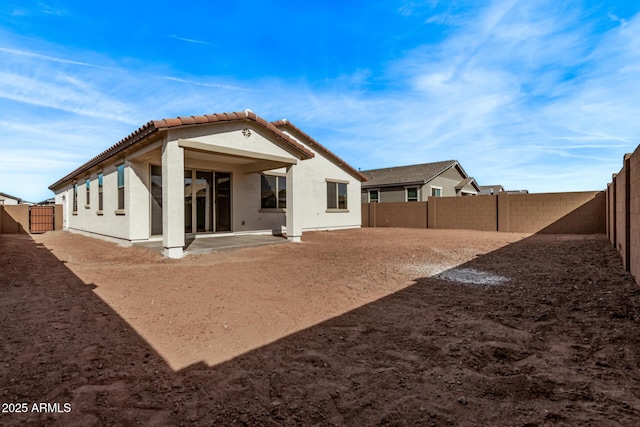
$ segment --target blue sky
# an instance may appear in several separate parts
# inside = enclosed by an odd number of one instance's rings
[[[268,120],[288,119],[357,168],[366,169],[456,159],[481,185],[502,184],[508,189],[526,188],[534,192],[602,190],[621,166],[624,153],[635,151],[640,139],[640,3],[624,1],[358,1],[134,2],[112,2],[4,0],[0,8],[0,191],[35,202],[53,195],[46,187],[152,119],[250,109]]]

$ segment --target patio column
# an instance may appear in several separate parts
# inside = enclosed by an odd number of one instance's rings
[[[178,140],[163,142],[162,159],[162,200],[163,238],[164,256],[171,258],[182,258],[185,244],[184,191],[184,149],[178,145]]]
[[[301,208],[303,201],[304,193],[299,169],[297,165],[288,165],[286,171],[286,230],[288,240],[294,242],[301,242],[302,227]]]

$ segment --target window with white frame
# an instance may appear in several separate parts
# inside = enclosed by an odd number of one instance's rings
[[[98,176],[98,211],[102,211],[103,209],[103,173],[99,173]]]
[[[369,202],[372,203],[378,203],[379,201],[379,190],[369,190],[368,195],[369,193]]]
[[[261,174],[261,209],[286,209],[286,177],[277,175]]]
[[[88,177],[85,181],[86,201],[85,206],[88,208],[90,205],[90,180]]]
[[[327,209],[340,210],[344,210],[348,209],[347,198],[347,182],[327,181]]]
[[[418,193],[418,189],[417,187],[413,187],[411,188],[407,188],[405,189],[406,195],[406,200],[407,202],[418,201],[419,199]]]
[[[121,164],[116,166],[117,174],[117,187],[118,201],[117,210],[124,210],[125,206],[125,182],[124,171],[125,165]]]
[[[432,186],[431,189],[431,196],[436,197],[441,197],[442,188],[440,187],[436,187]]]
[[[73,212],[77,212],[78,210],[78,184],[76,183],[74,183],[73,188]]]

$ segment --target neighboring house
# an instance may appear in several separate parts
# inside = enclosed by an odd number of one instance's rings
[[[201,237],[246,233],[263,234],[285,234],[289,240],[300,241],[302,231],[353,228],[361,227],[360,199],[361,183],[367,179],[316,141],[286,120],[270,123],[247,109],[243,112],[172,118],[149,122],[127,137],[50,186],[54,192],[56,202],[64,205],[64,227],[131,241],[162,240],[166,257],[182,257],[186,234]]]
[[[54,198],[50,198],[37,203],[35,204],[39,206],[44,206],[55,205],[55,196]]]
[[[13,196],[3,193],[0,192],[0,205],[17,205],[23,203],[23,200],[17,197]]]
[[[477,195],[480,190],[474,178],[468,176],[457,160],[450,160],[438,162],[380,169],[360,171],[367,178],[367,182],[362,184],[361,203],[374,202],[393,202],[426,201],[429,196],[441,197],[448,196],[462,196]]]
[[[489,185],[485,186],[479,186],[480,190],[479,194],[477,195],[496,195],[500,193],[505,191],[503,186],[501,185]]]

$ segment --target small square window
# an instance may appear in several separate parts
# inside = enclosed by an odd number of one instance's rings
[[[418,189],[416,188],[407,188],[406,191],[406,200],[409,202],[414,201],[418,201]]]
[[[377,190],[370,190],[369,193],[369,202],[371,203],[375,203],[379,202],[379,191]]]

